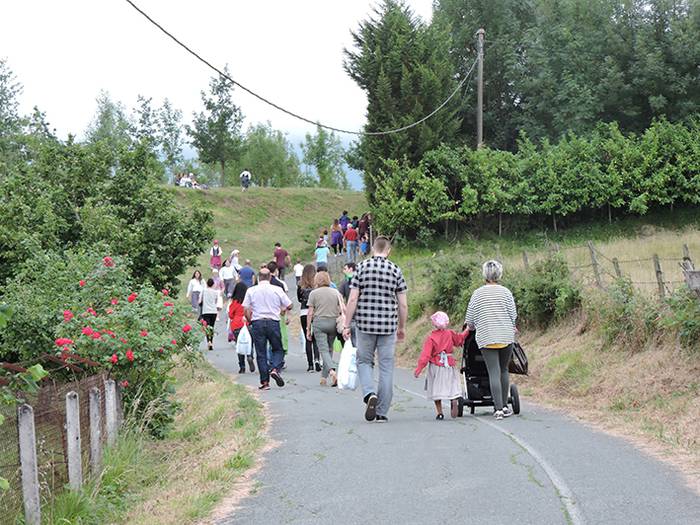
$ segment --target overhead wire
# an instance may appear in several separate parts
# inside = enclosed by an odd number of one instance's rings
[[[194,57],[234,85],[266,104],[286,114],[304,122],[332,131],[347,134],[362,136],[379,136],[399,133],[419,125],[426,121],[443,109],[460,90],[470,77],[479,59],[474,61],[467,73],[448,97],[431,112],[420,119],[407,125],[391,129],[379,131],[363,131],[349,130],[325,124],[303,116],[279,105],[266,98],[240,83],[208,61],[176,37],[134,3],[132,0],[124,0],[134,9],[167,36]]]

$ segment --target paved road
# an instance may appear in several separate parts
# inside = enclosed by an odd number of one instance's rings
[[[296,338],[292,338],[285,387],[260,393],[274,416],[270,435],[280,445],[267,454],[265,464],[257,479],[258,491],[219,524],[289,523],[294,524],[435,524],[451,522],[501,524],[700,524],[700,497],[685,487],[681,478],[672,469],[644,455],[624,441],[590,429],[570,419],[524,402],[521,415],[497,422],[484,409],[473,416],[436,422],[431,404],[422,397],[423,379],[415,380],[408,370],[397,369],[393,405],[388,425],[364,422],[361,394],[318,385],[319,373],[308,373]],[[221,339],[208,357],[213,364],[226,372],[238,372],[235,352]],[[258,375],[248,373],[238,377],[241,383],[257,387]]]

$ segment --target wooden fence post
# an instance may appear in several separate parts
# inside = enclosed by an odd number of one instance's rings
[[[664,280],[663,273],[658,255],[654,253],[653,260],[658,288],[659,299],[663,300],[665,296]]]
[[[528,256],[526,251],[523,251],[522,254],[524,266],[525,270],[528,271],[530,269]]]
[[[615,256],[612,260],[614,268],[615,273],[618,279],[622,278],[622,274],[618,260]]]
[[[117,409],[116,386],[115,381],[111,379],[105,381],[105,418],[107,438],[107,444],[111,446],[115,443],[117,435]]]
[[[588,241],[587,243],[589,250],[593,269],[595,278],[596,284],[599,288],[602,288],[602,282],[598,263],[594,247],[592,242]]]
[[[34,417],[33,408],[25,403],[18,407],[18,420],[19,450],[20,459],[22,488],[25,519],[27,525],[41,525],[41,506],[39,488]]]
[[[102,435],[101,398],[101,393],[98,388],[94,387],[89,390],[89,409],[90,431],[90,463],[92,475],[98,477],[101,470],[102,460],[102,450],[101,439]]]
[[[689,251],[689,248],[687,244],[683,244],[683,259],[687,259],[689,260],[691,259]]]
[[[82,467],[81,446],[80,423],[80,412],[79,397],[76,392],[72,391],[66,394],[66,425],[68,474],[69,485],[72,490],[79,490],[82,485]]]

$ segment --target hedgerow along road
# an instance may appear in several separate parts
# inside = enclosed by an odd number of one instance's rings
[[[642,453],[626,441],[588,428],[568,417],[524,400],[521,415],[495,422],[488,409],[477,409],[476,415],[436,422],[432,403],[424,398],[423,379],[414,379],[410,370],[396,369],[394,401],[387,424],[365,422],[361,393],[319,386],[320,373],[306,373],[306,360],[297,337],[290,336],[284,387],[260,393],[271,415],[270,437],[276,446],[264,455],[262,469],[255,475],[253,494],[216,523],[222,525],[264,523],[321,524],[428,524],[453,523],[524,524],[700,524],[700,498],[674,469]],[[226,342],[224,321],[220,321],[214,350],[206,356],[220,370],[237,375],[238,382],[257,388],[258,373],[239,375],[235,349]],[[296,297],[293,278],[287,281],[290,297]]]

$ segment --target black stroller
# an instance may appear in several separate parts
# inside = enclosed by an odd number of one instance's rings
[[[474,332],[472,332],[464,342],[461,371],[463,391],[463,397],[458,399],[458,416],[462,418],[465,406],[470,407],[470,414],[474,414],[477,406],[493,406],[488,373],[482,354],[477,345]],[[509,368],[512,373],[518,373],[527,374],[527,360],[524,353],[519,345],[515,342],[514,355]],[[520,414],[520,403],[518,389],[516,385],[511,382],[509,396],[505,404],[510,404],[514,414]]]

